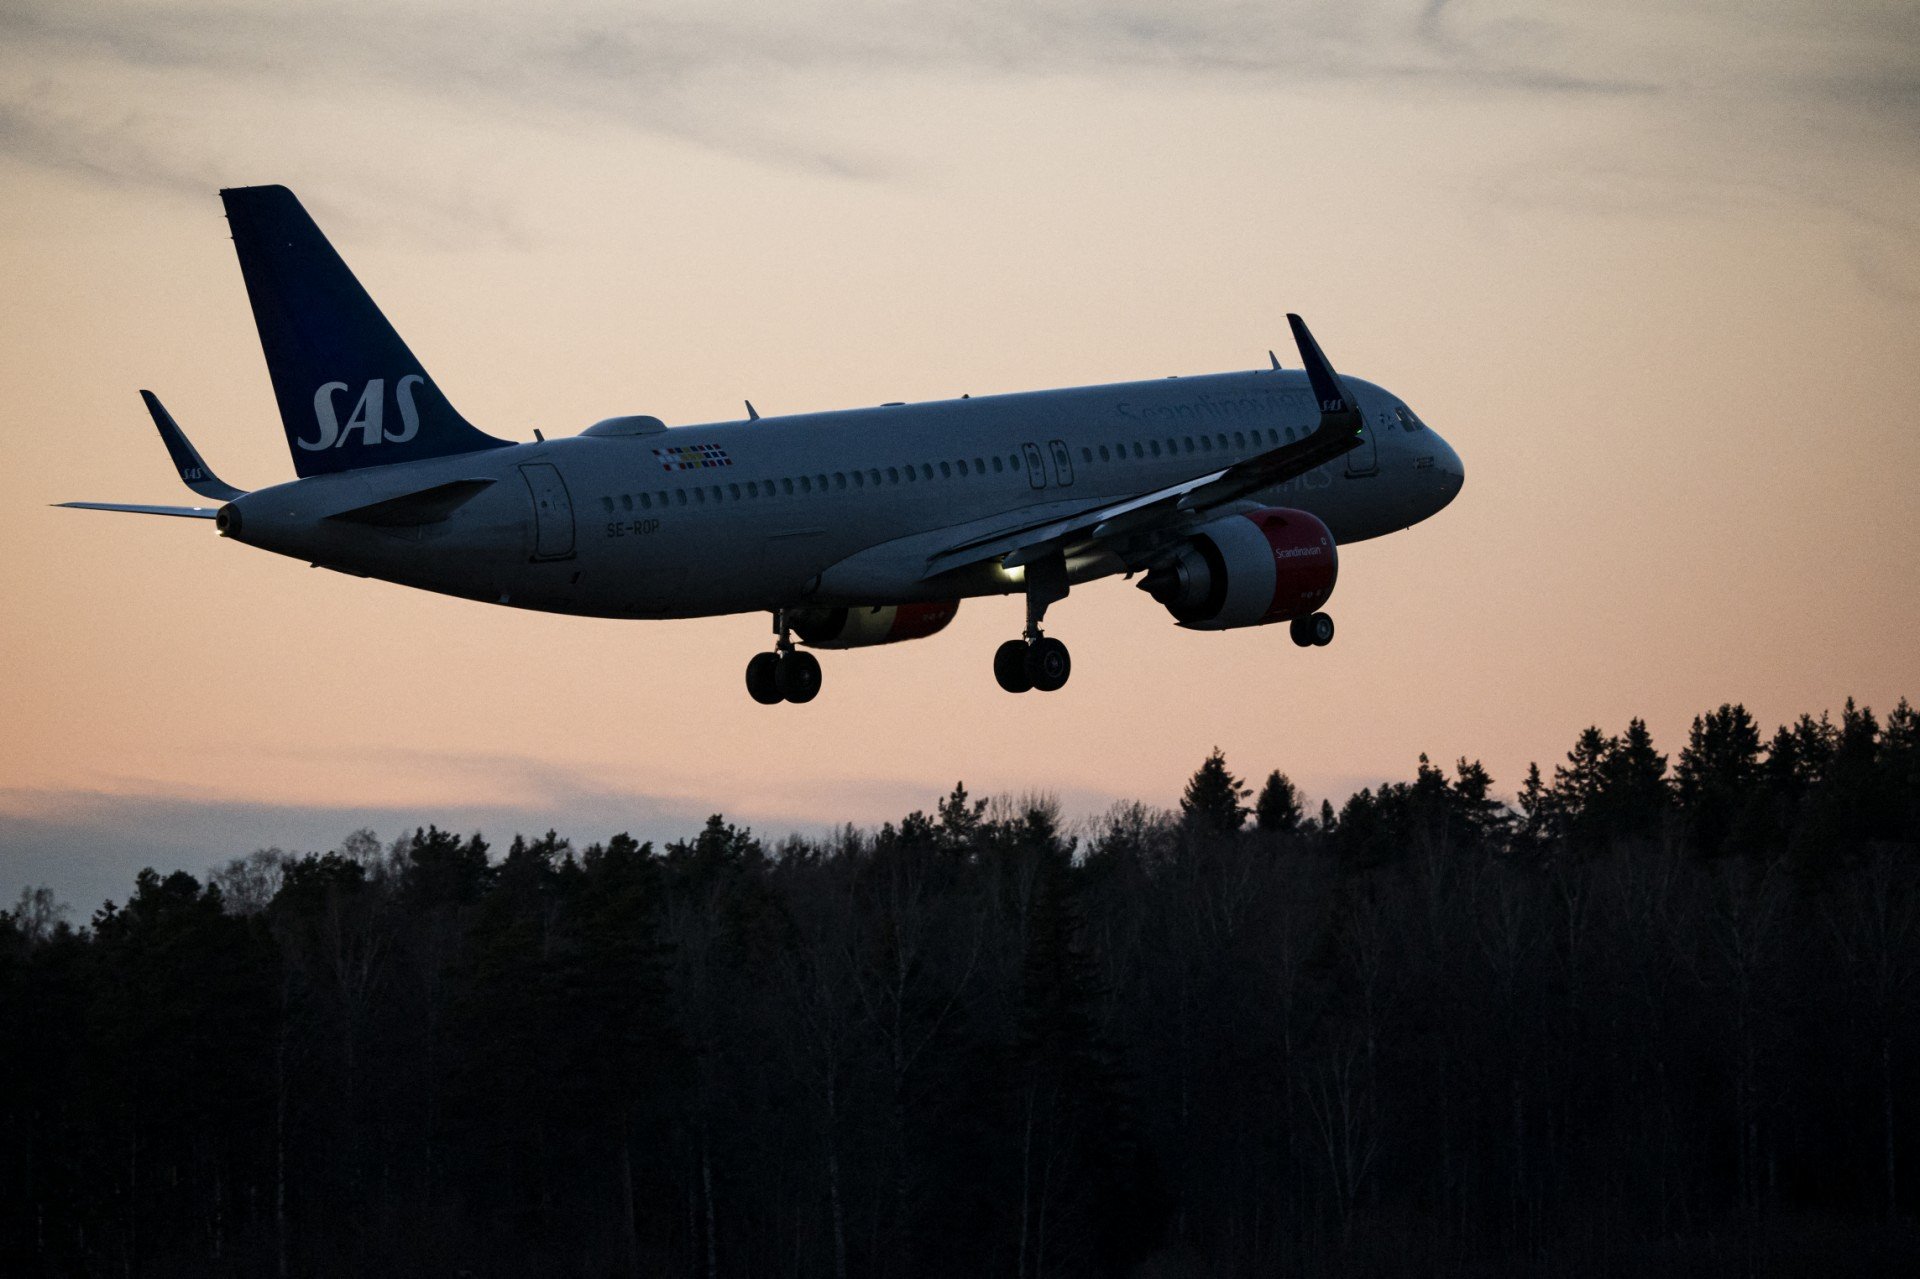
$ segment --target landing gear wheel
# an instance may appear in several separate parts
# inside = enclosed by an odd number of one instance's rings
[[[757,653],[749,662],[746,671],[746,684],[751,697],[757,702],[764,705],[776,704],[783,700],[777,681],[779,654],[772,652]]]
[[[819,662],[810,652],[792,651],[779,657],[776,675],[776,683],[779,693],[787,702],[804,703],[813,699],[821,689],[822,677]]]
[[[1327,613],[1319,612],[1307,619],[1307,630],[1313,646],[1324,647],[1332,641],[1335,631],[1333,619]]]
[[[1071,668],[1071,660],[1066,646],[1060,640],[1042,636],[1031,643],[1025,658],[1025,672],[1035,689],[1045,692],[1057,691],[1067,682]]]
[[[1299,647],[1309,647],[1313,645],[1314,641],[1311,628],[1312,621],[1311,617],[1300,617],[1292,620],[1290,624],[1290,635],[1293,642]]]
[[[1028,647],[1024,640],[1015,639],[1004,642],[996,651],[992,662],[996,680],[1005,691],[1012,693],[1024,693],[1033,687],[1032,680],[1028,677],[1026,666]]]

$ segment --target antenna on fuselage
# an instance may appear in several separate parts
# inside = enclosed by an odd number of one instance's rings
[[[1274,371],[1280,370],[1282,366],[1272,348],[1269,351],[1271,366]]]
[[[744,400],[745,406],[749,414],[749,421],[756,421],[761,417],[750,400]]]

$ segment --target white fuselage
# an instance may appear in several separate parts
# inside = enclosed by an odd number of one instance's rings
[[[304,479],[237,498],[237,540],[337,569],[470,598],[562,613],[631,618],[690,617],[820,604],[890,604],[1021,590],[1019,575],[989,564],[929,577],[931,557],[962,542],[1077,512],[1208,473],[1305,436],[1320,419],[1305,376],[1295,370],[1264,370],[659,429],[644,419],[620,419],[575,437]],[[1301,507],[1322,519],[1340,544],[1357,542],[1409,526],[1441,510],[1460,488],[1463,468],[1449,445],[1381,387],[1348,377],[1366,423],[1363,443],[1343,458],[1268,490],[1242,505]],[[441,522],[389,528],[326,518],[404,493],[458,480],[494,481]],[[1143,567],[1108,554],[1068,564],[1074,582]]]

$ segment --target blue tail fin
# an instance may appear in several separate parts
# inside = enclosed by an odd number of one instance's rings
[[[501,447],[511,443],[479,432],[452,407],[294,196],[285,186],[228,189],[221,192],[296,471],[302,477]]]

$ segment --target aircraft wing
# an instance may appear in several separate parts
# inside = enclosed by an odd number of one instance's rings
[[[1206,474],[1080,513],[1013,529],[997,531],[938,551],[928,562],[928,577],[994,559],[1007,568],[1019,567],[1048,556],[1159,543],[1177,537],[1211,511],[1298,476],[1338,458],[1359,444],[1364,421],[1357,405],[1298,315],[1287,315],[1321,413],[1320,425],[1305,437]]]
[[[231,501],[243,495],[244,491],[222,481],[206,464],[166,409],[151,391],[142,389],[140,393],[181,479],[188,487],[201,496],[224,502]]]

